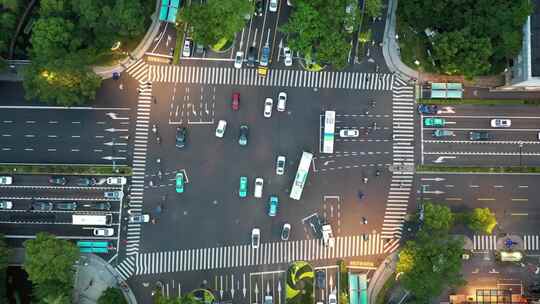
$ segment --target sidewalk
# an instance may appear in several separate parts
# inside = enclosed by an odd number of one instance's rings
[[[379,266],[373,275],[369,283],[368,290],[368,298],[370,304],[375,303],[378,294],[385,283],[396,271],[396,269],[398,258],[398,252],[396,251],[391,254],[385,258],[385,259]]]
[[[136,48],[130,53],[128,51],[128,58],[126,58],[117,65],[109,66],[96,66],[92,67],[93,71],[104,79],[111,78],[114,71],[115,72],[120,73],[129,67],[133,63],[143,57],[147,49],[148,49],[159,30],[161,22],[159,20],[158,16],[161,0],[156,0],[156,11],[151,15],[152,22],[144,37]],[[23,81],[21,73],[20,75],[21,67],[30,63],[30,61],[24,60],[13,60],[8,61],[9,67],[4,71],[0,71],[0,81]]]
[[[81,254],[80,264],[77,267],[74,284],[73,297],[73,302],[80,304],[95,304],[103,291],[109,287],[117,287],[121,289],[126,299],[129,304],[136,304],[137,302],[135,296],[130,288],[125,282],[121,280],[120,274],[109,264],[101,258],[93,254]]]

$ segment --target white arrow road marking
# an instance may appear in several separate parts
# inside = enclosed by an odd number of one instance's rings
[[[437,163],[443,163],[445,159],[454,159],[457,157],[455,156],[441,156],[439,157],[435,160],[432,162]]]

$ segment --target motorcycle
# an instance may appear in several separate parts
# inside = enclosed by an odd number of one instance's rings
[[[155,134],[157,134],[157,127],[154,123],[152,126],[152,132]]]
[[[366,177],[363,178],[363,183],[366,184],[367,184],[368,180],[368,178]]]

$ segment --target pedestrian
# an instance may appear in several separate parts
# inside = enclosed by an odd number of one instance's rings
[[[122,90],[123,90],[124,87],[122,83],[119,85],[119,89]]]

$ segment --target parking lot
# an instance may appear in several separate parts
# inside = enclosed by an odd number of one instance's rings
[[[536,108],[528,107],[527,115],[517,115],[515,108],[510,110],[506,107],[485,107],[486,112],[478,113],[478,109],[474,110],[466,106],[454,107],[456,113],[449,113],[437,115],[421,115],[422,126],[421,130],[422,142],[421,146],[422,152],[422,159],[424,164],[515,166],[539,165],[540,146],[539,133],[540,115],[536,115]],[[510,120],[510,126],[504,127],[493,127],[491,123],[493,119],[503,119]],[[426,126],[426,120],[437,118],[444,120],[443,126]],[[445,130],[446,134],[435,134],[436,130]]]

